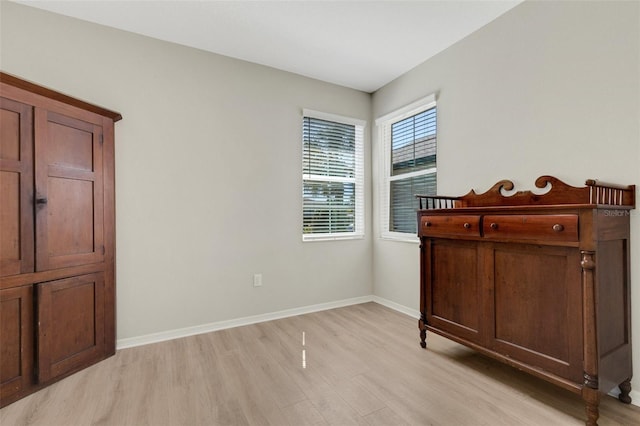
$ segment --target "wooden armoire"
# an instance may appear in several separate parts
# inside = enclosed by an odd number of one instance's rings
[[[115,353],[115,272],[114,123],[122,118],[119,114],[0,72],[0,375],[0,406],[4,406],[49,384]]]

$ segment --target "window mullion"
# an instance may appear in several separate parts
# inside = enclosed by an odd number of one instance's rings
[[[436,172],[438,168],[434,167],[433,168],[425,169],[413,172],[403,174],[399,175],[389,176],[387,181],[391,182],[408,178],[411,178],[427,174],[431,174]]]
[[[357,178],[335,176],[315,175],[303,174],[303,180],[325,182],[334,182],[355,183]]]

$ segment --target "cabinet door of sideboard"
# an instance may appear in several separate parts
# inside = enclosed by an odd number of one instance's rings
[[[470,241],[439,239],[425,239],[424,262],[425,267],[423,273],[427,276],[423,277],[426,285],[424,291],[427,324],[431,327],[454,335],[478,344],[483,338],[481,329],[482,301],[482,285],[479,272],[479,258],[478,243]]]
[[[494,244],[493,249],[493,277],[494,286],[493,309],[494,327],[491,343],[495,351],[578,383],[582,382],[582,337],[582,297],[580,255],[578,249],[567,247],[540,246],[517,244]]]

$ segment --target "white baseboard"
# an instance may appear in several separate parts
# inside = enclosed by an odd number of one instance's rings
[[[372,301],[407,315],[416,319],[420,319],[420,312],[418,311],[392,301],[384,298],[379,297],[374,295],[372,297]]]
[[[118,350],[180,338],[200,334],[236,327],[274,320],[299,315],[310,313],[374,301],[374,296],[371,295],[312,305],[275,312],[246,317],[189,327],[171,330],[131,338],[117,339],[116,346]]]

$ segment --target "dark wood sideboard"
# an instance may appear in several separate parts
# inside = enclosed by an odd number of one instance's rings
[[[620,387],[619,401],[630,403],[632,367],[630,309],[630,210],[635,208],[635,186],[619,186],[588,180],[585,187],[572,187],[551,176],[542,176],[534,182],[539,191],[520,191],[511,193],[515,185],[509,181],[500,181],[485,193],[477,194],[473,191],[461,197],[428,196],[418,195],[420,208],[417,214],[421,272],[419,327],[422,347],[426,348],[426,331],[434,332],[582,396],[586,406],[587,425],[597,425],[600,393]]]
[[[115,224],[114,123],[122,118],[120,114],[82,101],[4,73],[0,73],[0,408],[115,353]]]

